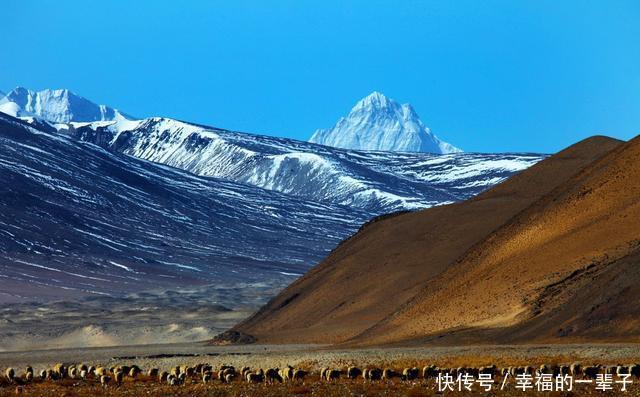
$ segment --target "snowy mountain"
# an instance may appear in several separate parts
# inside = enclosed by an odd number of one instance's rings
[[[98,105],[65,89],[53,90],[32,91],[18,86],[0,100],[0,111],[15,117],[25,117],[32,116],[39,117],[54,123],[108,121],[115,120],[120,117],[130,118],[115,109],[104,105]]]
[[[373,92],[355,105],[347,116],[340,119],[332,129],[319,129],[310,138],[309,142],[335,147],[355,150],[374,151],[423,152],[439,154],[444,154],[461,152],[461,150],[448,143],[441,141],[423,123],[416,112],[410,104],[400,104],[378,92]]]
[[[56,125],[60,132],[80,140],[96,144],[113,151],[182,169],[198,175],[215,177],[276,191],[307,200],[353,207],[367,211],[373,216],[399,210],[413,210],[466,199],[539,161],[543,156],[535,154],[463,154],[437,155],[424,153],[362,152],[334,148],[294,140],[235,132],[162,118],[152,118],[143,120]]]
[[[317,263],[340,242],[374,216],[399,210],[412,210],[467,199],[546,157],[536,154],[489,154],[457,153],[442,155],[428,153],[353,151],[288,139],[242,133],[164,118],[131,119],[114,110],[112,120],[90,121],[59,121],[78,118],[73,106],[62,106],[60,112],[52,111],[56,106],[24,106],[12,100],[2,104],[16,111],[20,118],[0,114],[0,225],[0,301],[58,298],[89,294],[118,294],[150,288],[170,288],[200,284],[257,282],[295,277]],[[27,103],[49,103],[41,100],[29,99]]]
[[[71,297],[90,294],[117,294],[153,288],[167,288],[216,283],[260,282],[298,276],[321,259],[343,239],[356,231],[371,216],[367,212],[341,206],[317,203],[239,183],[199,176],[170,167],[107,151],[99,147],[35,128],[20,120],[0,113],[0,242],[0,302]]]
[[[535,154],[461,154],[437,155],[426,153],[352,151],[287,139],[241,133],[164,118],[134,120],[115,110],[99,114],[110,115],[113,120],[86,122],[62,122],[57,120],[68,118],[69,112],[53,112],[51,106],[39,116],[20,117],[42,131],[56,131],[82,141],[93,143],[111,151],[121,153],[185,170],[200,176],[210,176],[287,194],[295,197],[320,203],[343,205],[368,211],[372,216],[399,210],[413,210],[466,199],[540,160],[543,156]],[[355,106],[352,114],[372,113],[372,109],[385,109],[391,118],[398,112],[405,112],[415,119],[413,124],[423,126],[409,105],[401,105],[375,92]],[[13,100],[5,103],[21,109],[19,97],[36,98],[40,94],[24,89],[15,89],[10,96]],[[40,97],[45,98],[54,92],[66,93],[67,98],[81,98],[64,90],[45,90]],[[384,121],[381,111],[377,111],[377,121]],[[104,109],[112,109],[105,106],[92,105]],[[25,106],[31,110],[41,107]],[[20,111],[7,113],[21,115]]]

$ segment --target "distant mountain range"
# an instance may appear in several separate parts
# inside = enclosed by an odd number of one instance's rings
[[[0,259],[4,274],[0,284],[6,300],[139,290],[151,282],[156,286],[186,285],[196,283],[253,280],[263,277],[293,277],[303,273],[369,219],[390,212],[425,208],[469,198],[545,158],[537,154],[447,154],[376,152],[347,150],[294,140],[241,133],[164,118],[151,118],[138,120],[108,106],[96,105],[66,90],[31,91],[17,88],[1,101],[0,110],[10,113],[0,119],[0,138],[5,149],[0,157],[0,172],[6,182],[0,190],[2,210],[0,233],[4,235]]]
[[[463,151],[439,139],[423,123],[416,112],[410,104],[400,104],[378,92],[373,92],[358,102],[346,117],[341,118],[332,129],[318,129],[310,138],[309,142],[346,149],[376,151],[423,152],[439,154],[457,153]]]
[[[8,93],[4,98],[0,99],[0,111],[15,117],[24,117],[35,116],[54,123],[85,122],[116,120],[118,117],[131,118],[121,113],[116,109],[103,105],[98,105],[66,89],[34,91],[18,87]]]

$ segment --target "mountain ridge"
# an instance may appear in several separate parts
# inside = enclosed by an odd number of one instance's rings
[[[474,270],[463,258],[474,252],[481,256],[489,250],[481,244],[488,244],[505,224],[528,225],[516,220],[544,197],[552,197],[567,184],[572,185],[584,172],[627,144],[610,138],[594,137],[578,143],[544,160],[484,192],[465,201],[386,218],[365,227],[341,245],[319,264],[293,283],[250,318],[239,324],[233,330],[254,336],[262,343],[344,343],[356,346],[399,343],[499,343],[495,335],[500,335],[515,343],[522,340],[510,334],[507,325],[521,313],[516,299],[503,299],[501,294],[513,294],[521,289],[518,283],[509,282],[509,277],[522,278],[532,271],[520,266],[511,273],[506,267],[499,270],[473,273],[475,278],[463,277]],[[492,277],[501,280],[498,288],[486,283]],[[554,282],[557,276],[549,276],[548,282],[537,281],[539,286]],[[498,243],[490,246],[499,249],[508,245]],[[523,336],[527,330],[524,325],[517,335]],[[504,231],[505,238],[518,234]],[[523,281],[523,288],[530,288],[530,283]],[[502,313],[502,307],[516,311]],[[476,291],[474,296],[467,296],[467,291]],[[536,335],[527,331],[528,337],[535,339]]]

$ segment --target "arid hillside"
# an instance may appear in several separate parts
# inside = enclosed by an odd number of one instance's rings
[[[610,340],[640,340],[639,311],[629,304],[640,296],[640,273],[637,269],[640,243],[640,138],[626,143],[603,137],[594,137],[573,145],[471,200],[456,204],[388,217],[371,223],[338,247],[328,258],[290,286],[252,317],[234,329],[254,336],[261,342],[290,343],[347,343],[352,345],[398,343],[491,343],[543,341]]]

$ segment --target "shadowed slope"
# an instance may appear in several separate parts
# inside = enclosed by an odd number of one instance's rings
[[[423,297],[430,296],[424,285],[448,290],[449,285],[439,283],[447,277],[452,266],[468,252],[472,252],[503,225],[511,223],[518,214],[580,173],[584,168],[620,145],[620,141],[602,137],[594,137],[581,142],[539,163],[475,198],[464,202],[386,218],[370,224],[340,246],[324,261],[290,286],[255,315],[237,326],[237,330],[256,336],[260,341],[279,342],[341,342],[349,340],[382,321],[379,326],[366,332],[367,337],[385,342],[424,335],[425,333],[445,329],[447,325],[433,320],[427,307],[421,306]],[[435,306],[451,307],[443,291],[442,301],[428,303]],[[465,309],[480,311],[479,302]],[[407,323],[417,323],[416,327],[408,327]],[[404,307],[399,316],[392,315]]]

